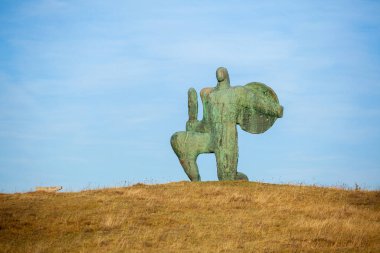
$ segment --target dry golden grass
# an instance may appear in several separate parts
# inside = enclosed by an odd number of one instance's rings
[[[200,183],[180,182],[161,185],[145,185],[139,184],[131,187],[84,191],[76,193],[46,193],[0,194],[0,252],[6,252],[380,252],[380,191],[359,191],[307,186],[275,185],[250,182],[204,182]]]

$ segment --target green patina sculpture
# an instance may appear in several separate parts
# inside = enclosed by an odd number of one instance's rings
[[[237,172],[238,154],[238,138],[236,125],[238,124],[244,130],[250,133],[257,134],[263,133],[271,127],[277,118],[281,118],[283,114],[283,108],[280,104],[276,94],[271,88],[262,83],[256,82],[249,83],[244,86],[239,86],[231,87],[228,73],[226,68],[221,67],[216,70],[217,85],[213,88],[205,88],[201,90],[200,94],[203,106],[203,120],[197,121],[198,107],[197,94],[194,88],[190,88],[188,92],[188,107],[189,119],[186,124],[186,131],[176,132],[171,138],[171,144],[174,151],[178,157],[183,168],[191,181],[200,181],[201,179],[196,161],[198,155],[204,153],[215,153],[217,164],[217,174],[219,180],[248,180],[247,176],[241,172]]]

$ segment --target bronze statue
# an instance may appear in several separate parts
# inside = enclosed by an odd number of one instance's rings
[[[201,181],[196,160],[198,155],[204,153],[215,153],[217,164],[217,174],[219,180],[248,180],[247,176],[241,172],[237,172],[238,154],[237,131],[236,125],[238,124],[245,131],[255,134],[263,133],[271,127],[277,118],[281,118],[283,114],[283,108],[280,104],[276,94],[271,88],[262,83],[255,82],[249,83],[244,86],[237,86],[231,87],[228,72],[226,68],[221,67],[216,70],[217,85],[213,88],[203,88],[200,93],[203,106],[203,120],[197,121],[198,107],[197,94],[194,88],[190,88],[188,92],[188,107],[189,119],[186,124],[186,131],[176,132],[171,138],[171,144],[174,151],[178,157],[183,168],[191,181]]]

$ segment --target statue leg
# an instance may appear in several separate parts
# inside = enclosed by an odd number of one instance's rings
[[[248,177],[243,173],[239,172],[237,172],[237,176],[236,180],[249,181]]]
[[[185,172],[191,181],[201,181],[198,168],[196,161],[198,155],[202,153],[208,153],[212,152],[210,146],[210,136],[208,133],[188,132],[176,132],[171,138],[171,145],[179,160]]]
[[[240,174],[237,173],[238,153],[237,134],[236,125],[233,123],[227,123],[225,124],[218,124],[216,129],[216,140],[215,138],[216,143],[215,152],[217,164],[217,172],[219,180],[239,180]]]

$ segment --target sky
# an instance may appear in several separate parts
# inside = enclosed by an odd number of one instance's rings
[[[201,88],[216,86],[215,71],[221,66],[228,68],[232,85],[243,85],[255,81],[266,83],[276,91],[285,114],[265,133],[258,135],[249,134],[238,127],[239,141],[239,169],[253,181],[272,183],[310,184],[325,186],[359,187],[366,189],[380,189],[380,15],[380,2],[367,0],[349,1],[228,1],[224,0],[164,1],[36,0],[32,1],[0,0],[0,192],[18,192],[31,191],[36,186],[62,186],[68,191],[128,185],[136,183],[161,183],[188,180],[170,145],[170,137],[175,131],[184,131],[187,118],[187,89],[193,87],[199,92]],[[217,180],[215,156],[211,153],[198,156],[198,164],[203,182]]]

